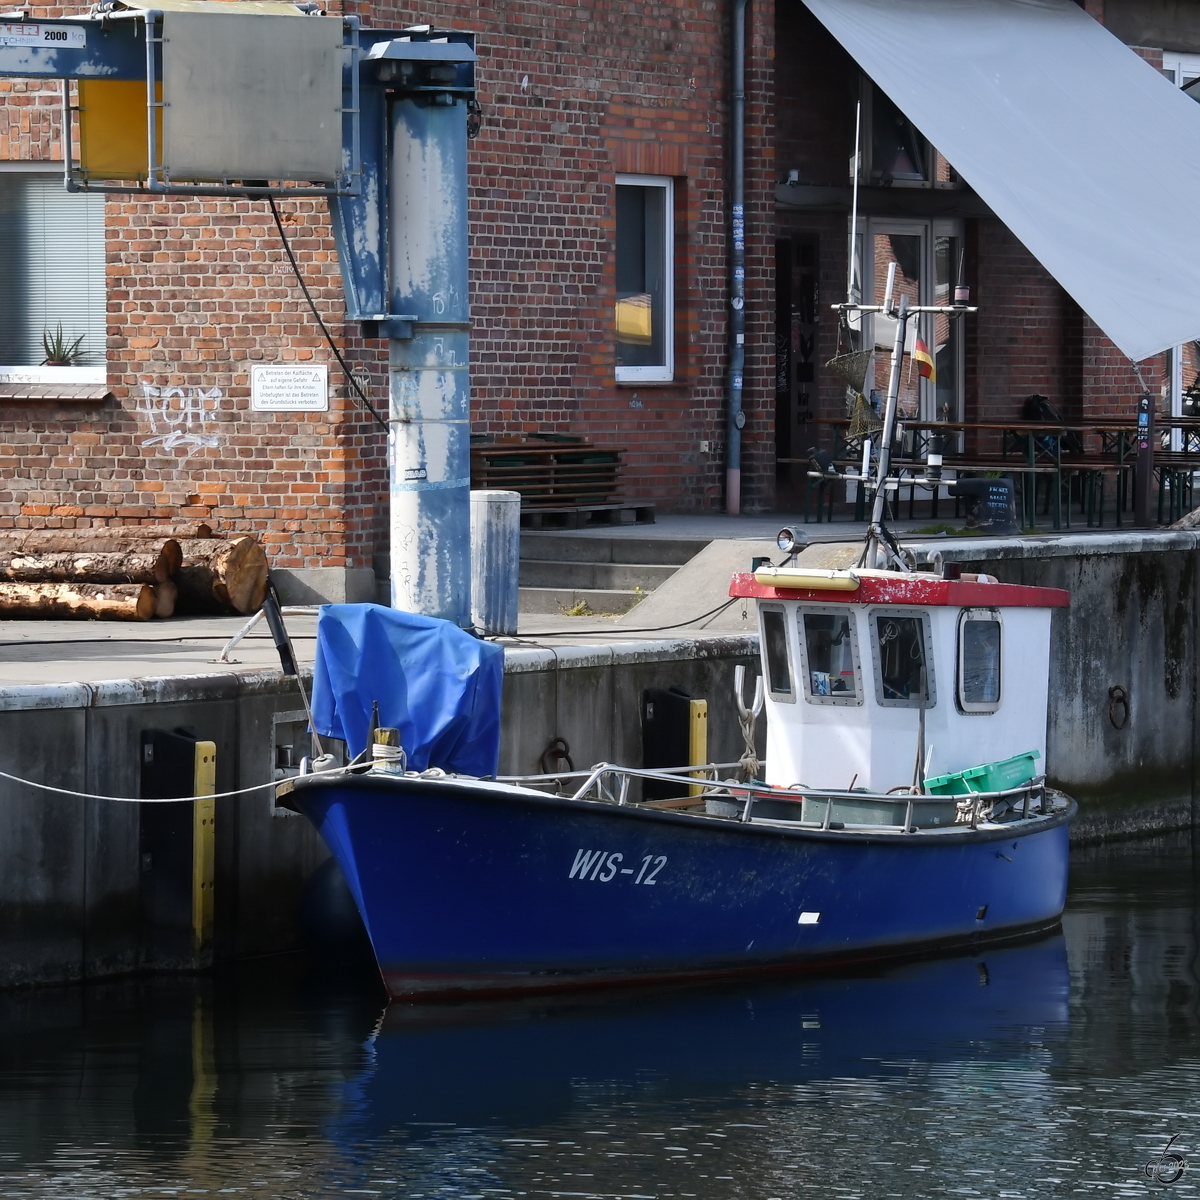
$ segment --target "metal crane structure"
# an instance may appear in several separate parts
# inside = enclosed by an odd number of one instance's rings
[[[389,339],[388,463],[390,484],[391,598],[395,608],[446,618],[465,628],[471,624],[469,542],[469,337],[466,155],[469,119],[475,107],[473,34],[429,29],[364,29],[354,16],[323,15],[316,4],[261,0],[161,0],[151,9],[120,0],[104,0],[84,16],[32,21],[22,12],[0,14],[0,76],[62,80],[65,187],[72,191],[114,191],[148,198],[182,195],[263,199],[325,196],[329,202],[344,286],[347,320],[362,323],[364,336]]]

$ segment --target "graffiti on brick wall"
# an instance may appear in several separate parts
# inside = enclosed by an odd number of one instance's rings
[[[143,447],[158,447],[186,458],[201,448],[218,446],[220,441],[216,419],[223,396],[222,390],[216,386],[206,389],[201,387],[157,386],[143,381],[139,411],[147,418],[151,435],[140,442]]]

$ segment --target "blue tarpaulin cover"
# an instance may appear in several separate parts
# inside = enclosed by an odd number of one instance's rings
[[[447,621],[369,604],[322,605],[319,614],[312,704],[314,725],[320,735],[343,739],[354,756],[365,750],[374,702],[378,702],[381,726],[397,727],[410,770],[438,767],[454,773],[484,776],[495,774],[498,767],[503,648],[474,638]]]

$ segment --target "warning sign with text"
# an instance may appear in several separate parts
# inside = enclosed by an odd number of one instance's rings
[[[282,411],[315,412],[328,410],[328,366],[321,365],[257,365],[251,369],[251,408],[257,411]]]

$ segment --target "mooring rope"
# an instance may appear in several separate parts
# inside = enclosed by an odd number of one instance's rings
[[[52,786],[0,771],[0,778],[25,785],[38,790],[76,798],[138,804],[177,803],[190,802],[199,799],[221,799],[245,795],[276,788],[281,781],[274,781],[226,792],[212,793],[202,796],[189,796],[164,798],[127,797],[96,794]]]

